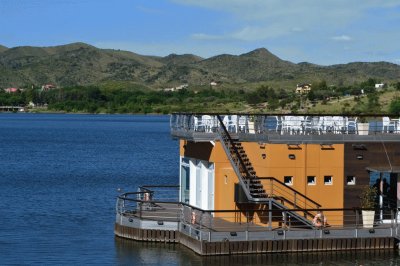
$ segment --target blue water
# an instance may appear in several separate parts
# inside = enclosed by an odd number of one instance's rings
[[[29,264],[50,265],[79,265],[86,264],[109,265],[293,265],[338,265],[396,265],[400,263],[397,252],[393,251],[376,252],[260,255],[209,257],[204,258],[179,245],[134,242],[115,238],[113,232],[115,216],[114,207],[118,190],[131,191],[144,184],[178,184],[179,161],[178,142],[170,138],[168,116],[99,115],[14,114],[0,114],[0,265],[25,265]]]

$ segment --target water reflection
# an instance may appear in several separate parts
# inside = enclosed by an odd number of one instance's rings
[[[311,252],[264,254],[212,256],[203,257],[197,255],[185,247],[179,244],[168,244],[160,243],[140,242],[123,239],[115,237],[116,256],[116,260],[119,265],[185,265],[218,266],[235,265],[239,266],[250,265],[358,265],[400,265],[400,258],[397,250],[356,251],[352,251],[340,252],[336,251],[328,252]]]

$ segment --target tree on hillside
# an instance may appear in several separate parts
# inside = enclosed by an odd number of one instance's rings
[[[394,86],[396,90],[400,90],[400,82],[398,82],[394,84]]]
[[[325,80],[321,80],[320,82],[315,83],[312,87],[312,89],[316,91],[321,90],[327,90],[328,88],[327,84]]]
[[[313,101],[316,99],[315,93],[312,89],[307,95],[308,100]]]
[[[396,115],[400,115],[400,99],[398,98],[396,98],[392,100],[390,104],[389,109],[390,114]]]
[[[367,98],[368,100],[367,104],[367,108],[368,112],[372,113],[376,112],[377,113],[381,112],[380,107],[379,99],[379,95],[375,93],[370,93],[372,94],[368,94]]]
[[[375,84],[377,83],[376,79],[370,78],[369,79],[365,81],[360,84],[361,89],[364,89],[364,92],[368,93],[372,93],[375,92]]]

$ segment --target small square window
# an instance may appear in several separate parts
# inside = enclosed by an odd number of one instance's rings
[[[316,177],[314,176],[307,176],[307,184],[310,185],[315,185],[316,183]]]
[[[354,176],[347,176],[346,179],[346,184],[349,185],[355,185],[356,183],[356,177]]]
[[[333,180],[332,176],[324,176],[324,184],[327,185],[332,185]]]
[[[284,183],[287,185],[293,185],[293,176],[284,176]]]

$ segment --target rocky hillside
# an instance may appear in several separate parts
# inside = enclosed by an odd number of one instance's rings
[[[125,51],[106,49],[101,49],[82,43],[74,43],[66,45],[51,47],[22,47],[8,48],[0,45],[0,87],[39,85],[46,83],[52,83],[62,86],[96,84],[111,81],[127,81],[155,88],[177,85],[184,83],[195,84],[208,84],[211,80],[232,84],[238,83],[267,82],[287,82],[295,84],[301,82],[314,82],[324,79],[330,84],[349,84],[371,77],[384,82],[400,80],[400,66],[386,62],[366,63],[359,62],[347,64],[327,66],[321,66],[308,63],[295,64],[281,59],[274,55],[264,48],[258,49],[242,55],[220,55],[206,59],[190,54],[180,55],[172,54],[165,57],[145,56]]]

